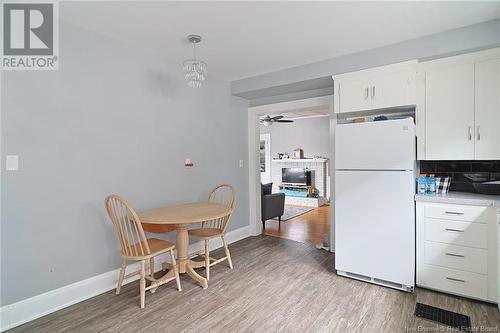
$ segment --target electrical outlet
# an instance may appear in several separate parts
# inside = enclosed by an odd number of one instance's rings
[[[9,171],[17,171],[19,168],[19,156],[17,155],[6,155],[6,170]]]

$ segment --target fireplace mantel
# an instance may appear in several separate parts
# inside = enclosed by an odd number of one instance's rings
[[[272,162],[275,163],[295,163],[299,162],[312,163],[325,163],[329,160],[325,158],[301,159],[297,159],[289,158],[287,159],[273,159]]]

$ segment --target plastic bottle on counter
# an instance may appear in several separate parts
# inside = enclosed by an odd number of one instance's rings
[[[427,189],[427,182],[426,178],[427,178],[425,174],[420,174],[418,178],[417,179],[417,190],[418,194],[425,194]]]
[[[435,193],[436,191],[436,181],[435,176],[434,174],[430,174],[428,177],[427,182],[427,192],[431,193]]]

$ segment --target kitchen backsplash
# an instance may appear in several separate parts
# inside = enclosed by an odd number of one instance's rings
[[[473,182],[480,182],[496,180],[500,180],[500,161],[420,161],[420,173],[433,173],[437,176],[448,176],[452,177],[452,182],[450,187],[450,191],[457,191],[474,192],[474,189],[472,185]]]

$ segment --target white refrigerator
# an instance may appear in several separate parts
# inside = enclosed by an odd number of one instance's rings
[[[335,134],[335,190],[334,205],[335,217],[334,221],[335,235],[335,266],[337,274],[406,291],[413,291],[415,283],[415,208],[414,204],[415,184],[415,158],[416,154],[415,129],[413,118],[361,123],[337,124]]]

